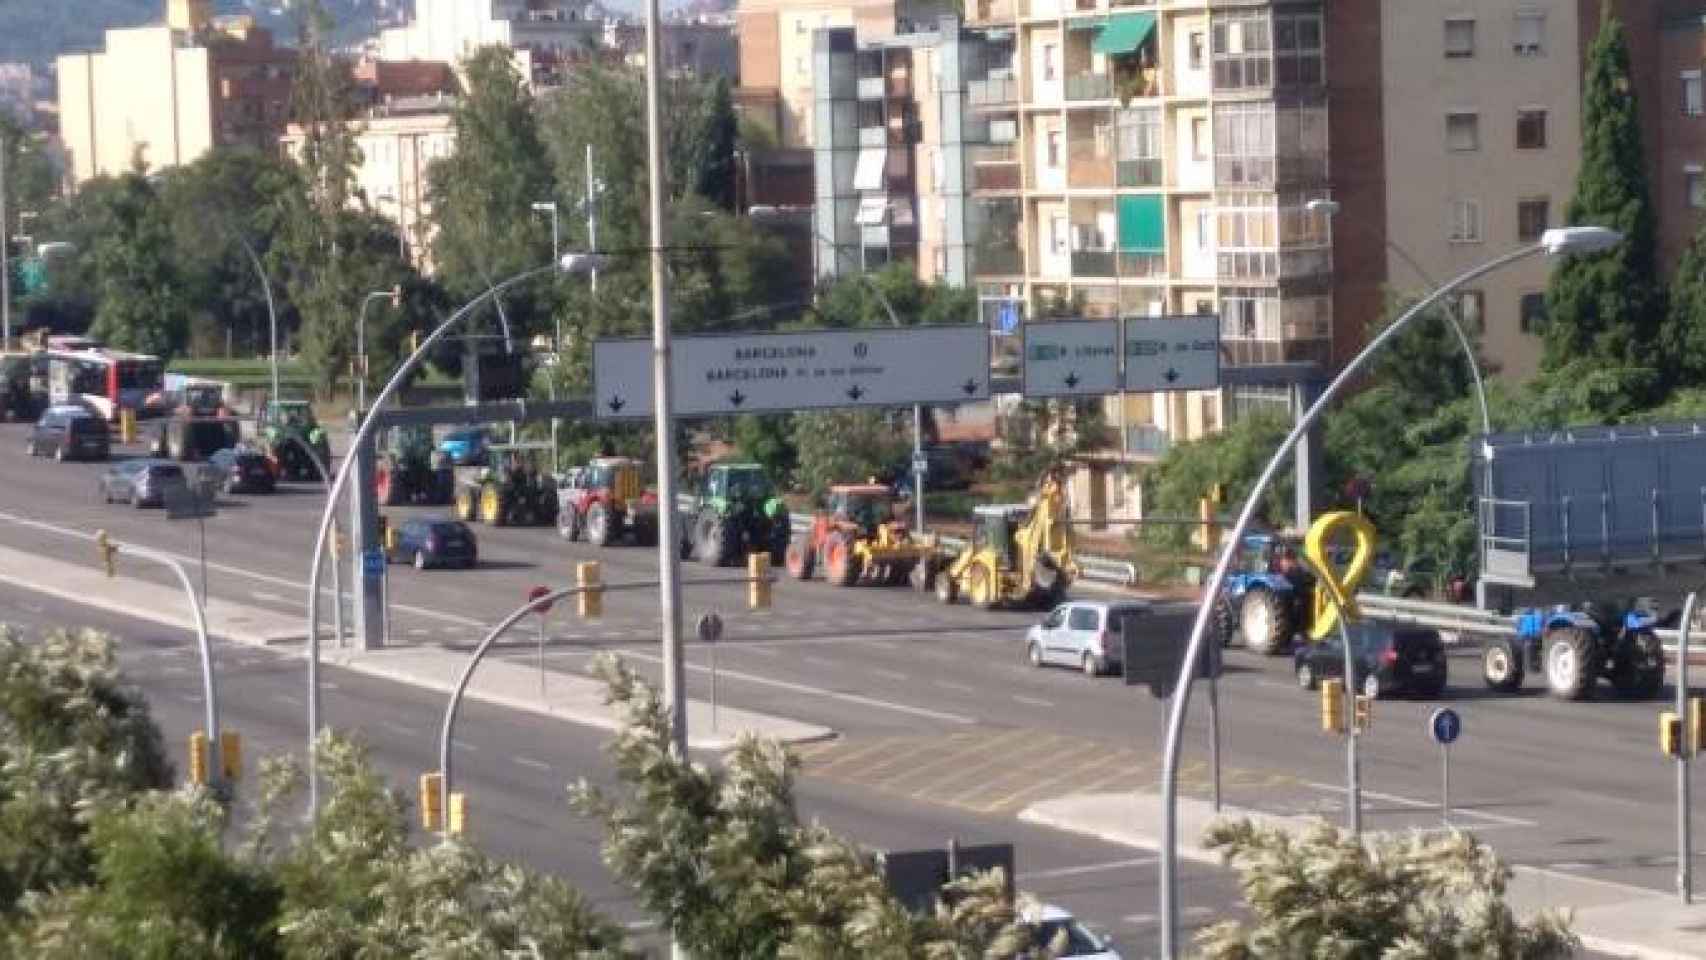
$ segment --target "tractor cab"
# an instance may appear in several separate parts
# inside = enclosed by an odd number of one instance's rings
[[[713,498],[725,498],[729,500],[762,503],[774,496],[774,489],[769,479],[757,464],[720,466],[711,471],[707,484],[707,495]]]
[[[1299,556],[1300,546],[1297,541],[1270,533],[1248,534],[1241,543],[1238,568],[1249,573],[1262,573],[1297,578],[1305,572]]]
[[[987,548],[998,558],[1003,570],[1017,570],[1021,565],[1019,546],[1015,533],[1029,519],[1030,507],[1018,504],[1001,505],[980,505],[974,509],[975,522],[973,544],[977,548]]]
[[[866,536],[873,536],[880,525],[893,521],[895,497],[891,488],[880,484],[861,485],[839,485],[831,488],[829,507],[833,518],[839,523],[851,524]]]
[[[626,457],[600,457],[592,460],[586,467],[578,482],[579,486],[593,490],[608,491],[611,499],[618,504],[626,504],[643,498],[642,463],[637,459]]]

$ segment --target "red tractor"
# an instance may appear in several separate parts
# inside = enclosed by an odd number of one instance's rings
[[[602,457],[593,460],[584,468],[570,471],[558,486],[558,530],[565,539],[576,540],[584,536],[593,545],[604,546],[627,534],[637,546],[656,546],[658,534],[658,501],[654,491],[644,489],[641,481],[642,463],[627,457]]]

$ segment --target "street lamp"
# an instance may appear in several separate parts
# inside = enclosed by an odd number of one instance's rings
[[[406,214],[403,203],[397,195],[387,191],[375,197],[376,201],[393,204],[397,207],[398,247],[399,260],[406,263],[411,262],[408,252],[407,243],[407,227],[405,223]]]
[[[275,306],[269,280],[264,267],[253,247],[242,233],[232,230],[231,232],[245,251],[261,282],[269,316],[271,383],[270,402],[277,402],[280,398],[280,381],[278,361],[277,319]]]
[[[534,202],[531,206],[532,211],[536,213],[549,213],[551,221],[552,243],[552,254],[554,261],[560,257],[559,246],[559,224],[558,207],[554,199],[550,201]]]
[[[1521,247],[1476,267],[1445,284],[1415,304],[1382,331],[1345,365],[1298,421],[1270,459],[1251,490],[1222,549],[1211,578],[1205,586],[1182,663],[1168,717],[1163,755],[1159,919],[1161,926],[1161,955],[1168,960],[1178,957],[1177,848],[1177,774],[1184,721],[1213,606],[1222,591],[1233,556],[1283,461],[1322,415],[1327,406],[1373,355],[1381,350],[1419,316],[1453,292],[1476,279],[1538,253],[1553,256],[1585,255],[1606,251],[1622,241],[1622,234],[1604,227],[1586,226],[1547,229],[1538,243]]]
[[[311,554],[308,590],[308,737],[309,817],[314,819],[318,810],[318,775],[315,743],[319,728],[320,685],[319,680],[319,606],[320,576],[330,528],[338,500],[347,486],[352,466],[360,457],[348,454],[343,460],[331,484]],[[548,272],[558,271],[569,274],[580,274],[602,264],[606,258],[595,254],[571,253],[554,262],[525,271],[490,287],[463,306],[421,340],[414,351],[401,362],[375,400],[374,409],[382,408],[395,394],[423,359],[451,329],[491,298],[511,287]],[[350,442],[351,453],[361,450],[372,434],[375,420],[371,409],[362,418]]]
[[[402,291],[399,283],[389,290],[369,292],[363,300],[358,320],[357,331],[357,351],[359,370],[357,378],[357,408],[358,416],[366,415],[365,386],[368,374],[367,354],[365,348],[365,316],[369,304],[376,299],[389,299],[394,310],[400,308]]]

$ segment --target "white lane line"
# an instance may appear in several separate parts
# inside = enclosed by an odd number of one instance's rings
[[[1127,916],[1121,919],[1123,923],[1133,926],[1147,926],[1152,925],[1155,921],[1155,914],[1140,913]]]
[[[970,725],[978,722],[975,718],[898,703],[860,695],[825,689],[804,684],[789,682],[719,667],[718,676],[821,698],[827,698],[947,722]],[[639,652],[627,653],[630,658],[661,665],[661,657]],[[709,667],[698,664],[687,664],[688,669],[709,674]]]
[[[477,749],[475,745],[470,742],[459,740],[453,740],[453,746],[460,749],[473,751]]]
[[[531,768],[546,771],[550,771],[550,764],[527,757],[518,755],[511,758],[518,764]]]
[[[780,655],[777,650],[745,643],[731,645],[723,649],[733,649],[766,657],[774,658]]]
[[[286,603],[290,602],[287,598],[275,593],[264,591],[250,591],[250,596],[255,599],[265,602]]]
[[[1455,815],[1472,816],[1505,826],[1534,828],[1540,826],[1536,822],[1520,818],[1480,811],[1472,806],[1454,807],[1451,812]],[[1438,801],[1425,801],[1396,795],[1377,792],[1364,789],[1361,793],[1363,797],[1399,805],[1414,809],[1437,810],[1439,806]],[[1343,785],[1334,785],[1305,781],[1304,786],[1327,793],[1342,793],[1344,789]]]
[[[872,668],[872,672],[878,675],[893,679],[902,680],[908,679],[908,675],[903,672],[880,668]]]
[[[200,695],[191,693],[180,694],[180,699],[187,703],[199,705],[203,702]]]
[[[415,728],[405,724],[390,720],[380,720],[379,725],[392,732],[407,736],[414,736],[417,732]]]
[[[301,706],[303,701],[299,697],[289,694],[279,693],[275,693],[271,695],[274,700],[294,706]]]
[[[898,649],[897,645],[889,641],[875,640],[869,640],[866,644],[881,649],[893,651]]]
[[[950,681],[936,680],[934,684],[940,687],[961,692],[972,692],[973,688],[968,685]]]
[[[1052,702],[1047,700],[1020,695],[1013,695],[1012,699],[1017,702],[1044,708],[1051,708],[1056,705]]]
[[[461,635],[464,631],[462,628],[451,626],[447,626],[442,628],[441,627],[441,632],[447,635],[457,636]]]
[[[411,628],[407,631],[410,636],[426,636],[430,635],[430,631],[424,628]]]
[[[826,667],[833,667],[837,665],[834,662],[828,659],[820,657],[807,655],[799,658],[803,662]]]
[[[1031,882],[1039,880],[1077,876],[1154,864],[1158,861],[1157,857],[1149,856],[1080,866],[1019,873],[1014,878],[1016,882]]]

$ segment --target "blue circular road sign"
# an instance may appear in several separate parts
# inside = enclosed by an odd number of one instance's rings
[[[1448,708],[1438,708],[1431,714],[1429,722],[1429,732],[1434,741],[1442,745],[1451,745],[1462,733],[1462,720],[1455,710]]]

